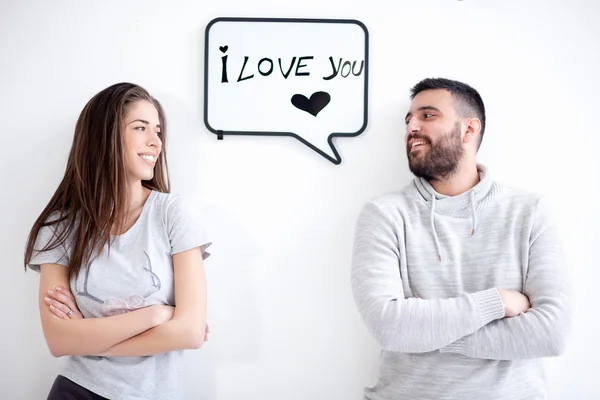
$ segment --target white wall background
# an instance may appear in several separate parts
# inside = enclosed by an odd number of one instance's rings
[[[552,399],[600,399],[597,371],[600,359],[598,301],[600,221],[600,177],[598,115],[600,84],[599,1],[517,1],[449,0],[370,2],[306,0],[298,2],[224,0],[212,2],[188,1],[36,1],[0,0],[0,122],[2,183],[0,201],[0,252],[3,256],[2,270],[0,350],[0,398],[15,399],[44,399],[60,365],[49,354],[43,340],[36,303],[38,276],[21,271],[23,244],[32,223],[56,187],[62,175],[76,118],[86,101],[99,90],[118,81],[133,81],[146,87],[164,103],[170,123],[169,155],[174,190],[194,199],[204,208],[215,243],[208,268],[210,340],[202,350],[188,354],[189,399],[342,400],[361,399],[362,387],[375,381],[378,351],[359,319],[350,293],[349,272],[354,221],[362,204],[373,196],[404,186],[411,179],[402,145],[409,87],[425,76],[444,76],[466,81],[480,90],[489,111],[489,123],[479,158],[504,182],[551,194],[558,205],[578,294],[576,322],[566,354],[548,362]],[[344,162],[337,167],[291,138],[228,138],[220,143],[202,124],[204,27],[217,16],[360,18],[371,32],[370,123],[367,132],[356,138],[336,140]]]

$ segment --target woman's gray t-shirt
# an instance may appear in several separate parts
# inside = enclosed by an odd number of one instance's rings
[[[205,250],[210,244],[195,212],[177,195],[152,191],[149,196],[136,223],[126,233],[111,238],[110,255],[106,245],[104,251],[87,265],[83,266],[77,279],[70,280],[70,288],[85,319],[110,316],[157,304],[175,305],[172,255],[197,247],[202,247],[204,259],[209,255]],[[152,356],[132,357],[67,356],[60,374],[99,395],[110,399],[129,400],[166,400],[183,399],[182,376],[182,351],[172,352]],[[39,272],[41,264],[50,263],[68,265],[70,250],[68,245],[41,252],[36,251],[28,267]],[[52,237],[55,228],[43,227],[36,239],[35,250],[42,249]]]

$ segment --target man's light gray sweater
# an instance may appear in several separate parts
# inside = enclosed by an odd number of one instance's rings
[[[454,197],[439,195],[427,181],[417,178],[403,190],[381,196],[366,204],[359,216],[356,229],[351,280],[355,301],[369,331],[383,348],[379,378],[375,387],[365,389],[365,398],[373,400],[440,400],[444,399],[477,400],[545,399],[547,390],[541,357],[558,356],[563,351],[571,320],[572,289],[556,226],[545,200],[539,196],[503,186],[491,178],[485,167],[479,165],[480,181],[473,189]],[[519,316],[505,319],[503,303],[496,289],[514,290],[528,295],[532,309]]]

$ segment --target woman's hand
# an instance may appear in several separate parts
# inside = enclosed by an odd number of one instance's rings
[[[78,309],[73,294],[67,289],[56,286],[55,290],[49,290],[48,295],[45,299],[46,304],[48,304],[51,312],[56,316],[62,319],[83,319],[84,317]],[[157,308],[166,309],[169,311],[161,314],[162,315],[158,325],[168,321],[172,318],[174,308],[169,306],[156,306]],[[205,329],[205,335],[204,340],[208,342],[208,335],[211,331],[207,323]]]
[[[83,319],[84,317],[78,309],[73,295],[68,289],[57,287],[53,290],[49,290],[48,294],[45,298],[45,302],[49,307],[50,311],[59,318],[68,320],[69,319]]]

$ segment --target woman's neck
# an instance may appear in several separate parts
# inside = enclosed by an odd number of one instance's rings
[[[142,186],[141,181],[139,181],[134,184],[130,185],[129,190],[129,197],[128,195],[129,203],[125,205],[126,207],[126,214],[142,208],[142,207],[150,193],[150,190]]]
[[[123,219],[121,224],[117,223],[117,226],[113,226],[111,230],[111,235],[119,235],[128,231],[135,223],[141,214],[143,207],[151,192],[151,190],[142,186],[140,181],[138,185],[131,185],[129,189],[129,202],[125,205],[126,209],[123,215]]]

